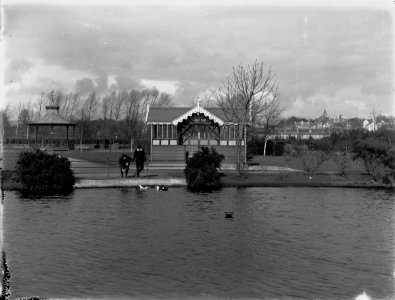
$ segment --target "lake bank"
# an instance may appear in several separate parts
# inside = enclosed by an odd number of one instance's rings
[[[320,173],[312,175],[301,172],[291,172],[287,173],[277,172],[264,172],[250,172],[239,175],[234,172],[225,172],[222,174],[221,181],[224,187],[337,187],[341,188],[345,187],[356,188],[377,188],[394,189],[395,185],[374,182],[369,175],[361,174],[355,174],[344,176],[340,176],[333,173]],[[90,178],[84,177],[76,177],[74,188],[111,188],[118,187],[122,188],[129,187],[148,186],[153,187],[158,185],[162,185],[175,187],[186,186],[185,178],[182,172],[170,172],[164,173],[152,174],[140,177],[134,177],[122,178],[118,176],[113,176],[109,177],[96,175]],[[21,184],[14,181],[9,174],[4,177],[3,190],[22,190]]]

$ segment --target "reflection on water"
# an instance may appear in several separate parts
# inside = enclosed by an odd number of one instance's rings
[[[206,194],[193,194],[181,188],[173,188],[166,192],[157,192],[154,188],[144,192],[134,189],[99,189],[77,190],[69,198],[23,199],[11,191],[6,194],[4,217],[5,246],[12,277],[12,298],[36,295],[47,297],[78,297],[187,298],[265,298],[351,299],[364,291],[375,298],[390,299],[394,293],[394,196],[387,191],[358,189],[274,188],[229,188]],[[233,219],[224,218],[224,211],[233,211]]]

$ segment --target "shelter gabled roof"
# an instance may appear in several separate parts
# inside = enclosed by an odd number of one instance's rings
[[[66,120],[59,115],[59,107],[57,106],[46,106],[46,111],[43,117],[38,120],[29,122],[28,125],[55,126],[62,126],[60,125],[67,126],[75,126],[76,124],[72,122]]]
[[[206,109],[200,106],[200,103],[198,102],[197,106],[190,109],[190,110],[186,112],[182,115],[172,121],[173,125],[177,125],[177,124],[182,122],[189,117],[190,117],[194,114],[202,114],[209,119],[213,121],[221,126],[223,125],[224,121]]]
[[[149,124],[161,123],[166,124],[173,124],[175,125],[195,113],[199,113],[204,115],[215,122],[221,125],[226,122],[228,122],[226,117],[220,108],[215,107],[209,108],[204,108],[198,105],[194,107],[149,107],[147,115],[146,122]]]

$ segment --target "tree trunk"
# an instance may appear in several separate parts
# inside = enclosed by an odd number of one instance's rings
[[[264,147],[264,151],[263,155],[266,156],[266,151],[267,143],[268,139],[266,137],[265,140]]]
[[[82,121],[81,126],[80,141],[80,152],[82,152],[82,148],[83,134],[84,126]]]

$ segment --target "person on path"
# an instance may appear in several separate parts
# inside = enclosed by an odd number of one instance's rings
[[[147,159],[146,160],[146,155],[144,150],[143,150],[141,145],[138,145],[138,146],[134,153],[133,160],[136,164],[136,173],[138,178],[141,171],[142,172],[144,169],[144,164]]]
[[[125,178],[126,176],[127,178],[130,165],[131,160],[132,162],[132,158],[124,153],[120,156],[119,161],[119,165],[121,173],[121,176],[124,177],[124,172],[125,174]]]

